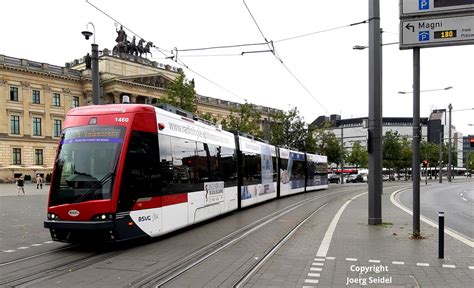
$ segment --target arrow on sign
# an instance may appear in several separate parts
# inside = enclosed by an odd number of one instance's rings
[[[416,28],[412,25],[410,24],[412,23],[408,23],[405,27],[407,29],[412,31],[413,32],[414,32],[414,28]]]

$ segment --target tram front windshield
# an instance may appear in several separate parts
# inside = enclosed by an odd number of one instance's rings
[[[83,202],[93,200],[110,199],[114,182],[118,159],[121,151],[125,132],[125,127],[109,126],[85,126],[81,127],[73,127],[65,129],[59,148],[59,151],[53,176],[53,180],[50,198],[50,206]]]

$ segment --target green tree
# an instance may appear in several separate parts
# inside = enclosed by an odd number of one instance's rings
[[[340,164],[344,158],[344,153],[341,147],[340,139],[336,137],[334,133],[329,131],[325,131],[324,129],[318,129],[314,131],[316,143],[316,153],[328,156],[328,163],[336,163]]]
[[[316,153],[316,142],[314,137],[311,132],[311,129],[306,129],[307,125],[299,114],[299,112],[296,107],[286,112],[279,111],[270,115],[270,129],[271,137],[270,144],[278,146],[285,146],[312,153]]]
[[[356,168],[361,167],[367,167],[368,163],[368,152],[366,148],[361,145],[359,141],[357,141],[353,143],[352,149],[347,158],[346,161],[356,166]]]
[[[473,169],[474,171],[474,152],[470,152],[467,158],[467,162],[466,165],[467,169],[472,171]]]
[[[263,135],[260,125],[261,119],[261,112],[256,109],[255,105],[246,103],[240,105],[235,109],[231,109],[231,115],[227,119],[227,121],[222,121],[221,123],[224,129],[231,130],[235,130],[255,136],[261,138]]]
[[[397,131],[387,131],[383,137],[383,161],[384,167],[389,168],[389,175],[391,175],[391,169],[396,167],[400,157],[402,149],[401,141],[401,137]]]
[[[175,80],[168,83],[166,93],[168,98],[164,99],[161,99],[161,102],[170,104],[190,112],[195,113],[197,109],[195,96],[196,94],[193,81],[188,81],[185,77],[184,73],[181,71],[179,75]]]

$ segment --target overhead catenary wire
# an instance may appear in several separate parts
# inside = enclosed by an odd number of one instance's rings
[[[281,58],[275,50],[274,43],[273,41],[268,41],[253,15],[245,1],[246,0],[242,0],[246,8],[265,41],[268,42],[268,47],[272,50],[273,54],[275,57],[292,76],[299,84],[312,98],[312,99],[316,101],[320,107],[324,110],[327,115],[328,111],[321,103],[309,90],[296,76],[285,64]]]

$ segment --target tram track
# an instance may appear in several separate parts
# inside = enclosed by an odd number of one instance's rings
[[[323,195],[319,195],[299,201],[289,206],[274,212],[211,243],[180,259],[172,265],[144,275],[137,279],[129,283],[126,287],[161,287],[167,285],[172,285],[173,281],[184,275],[188,271],[202,263],[218,253],[221,252],[247,237],[252,233],[264,227],[268,224],[289,213],[297,209],[314,201],[328,197],[332,197],[320,205],[314,210],[309,213],[300,221],[295,225],[280,239],[269,248],[264,256],[252,266],[250,270],[246,271],[244,275],[241,275],[235,285],[237,285],[246,279],[247,275],[251,275],[265,262],[267,258],[274,254],[304,223],[322,209],[326,205],[339,197],[356,192],[352,186],[349,190],[343,190],[336,193],[333,191],[328,191]]]

